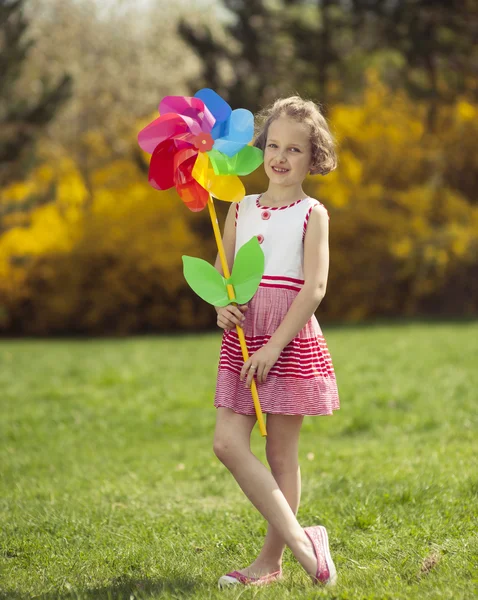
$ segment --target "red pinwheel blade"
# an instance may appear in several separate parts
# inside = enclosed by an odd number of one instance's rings
[[[178,151],[174,140],[168,139],[158,145],[154,151],[151,158],[148,178],[150,185],[156,189],[161,190],[165,190],[169,189],[175,185],[174,175],[175,169],[175,157]]]
[[[178,152],[175,157],[175,163],[174,176],[175,184],[178,194],[189,209],[194,212],[198,212],[204,209],[207,204],[209,197],[209,192],[202,187],[192,176],[192,171],[197,158],[197,150],[186,149]]]

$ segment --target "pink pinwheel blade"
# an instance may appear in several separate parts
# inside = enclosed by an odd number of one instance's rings
[[[198,212],[204,209],[207,204],[209,197],[209,193],[192,177],[192,173],[197,157],[197,151],[188,149],[177,152],[175,159],[175,172],[174,170],[175,185],[178,193],[183,201],[190,210],[194,212]]]
[[[167,114],[159,117],[152,122],[139,132],[138,137],[139,146],[145,151],[152,154],[157,146],[165,140],[177,136],[184,136],[191,133],[189,126],[180,115],[171,114]]]
[[[169,189],[175,185],[174,175],[175,171],[175,156],[179,152],[173,139],[167,139],[157,146],[154,151],[151,158],[148,178],[150,185],[159,190],[165,190]]]
[[[163,115],[170,113],[176,113],[186,118],[194,120],[200,127],[203,132],[209,133],[216,122],[214,117],[201,99],[193,97],[173,96],[166,96],[161,101],[159,107],[160,114]],[[199,133],[194,132],[191,127],[193,133]]]

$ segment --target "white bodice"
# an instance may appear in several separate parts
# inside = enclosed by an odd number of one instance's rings
[[[260,194],[253,194],[245,197],[236,207],[236,234],[235,255],[241,246],[250,240],[255,234],[258,238],[265,255],[265,276],[278,276],[303,280],[303,243],[308,219],[312,208],[321,202],[309,197],[295,202],[284,207],[265,207],[259,205]]]

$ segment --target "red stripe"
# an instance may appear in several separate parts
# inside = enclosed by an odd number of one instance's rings
[[[298,359],[293,356],[280,356],[275,364],[286,366],[304,366],[309,367],[314,366],[316,367],[327,368],[331,366],[331,362],[323,358],[319,358],[316,356],[310,356],[306,358]],[[225,359],[243,364],[244,360],[241,354],[228,352],[224,350],[221,354],[221,360]]]
[[[287,281],[295,283],[299,283],[303,284],[305,282],[303,279],[299,279],[290,277],[282,276],[271,276],[263,275],[262,279],[276,280]]]
[[[313,362],[322,365],[332,365],[331,357],[329,353],[318,349],[302,351],[294,349],[289,349],[285,348],[282,352],[278,359],[279,362],[290,361],[307,364]],[[221,348],[222,355],[226,355],[233,358],[240,358],[242,361],[242,351],[238,344],[231,341],[230,345],[224,344]],[[247,344],[249,353],[253,353],[259,350],[264,345],[258,344]]]
[[[302,239],[304,242],[307,227],[308,221],[311,213],[313,209],[313,206],[311,206],[308,211],[306,215],[304,220],[303,231],[303,235]]]
[[[291,343],[297,343],[301,344],[301,349],[305,347],[310,347],[318,345],[316,344],[322,342],[324,348],[326,347],[325,338],[321,335],[317,335],[316,337],[308,338],[295,338]],[[271,335],[257,335],[255,336],[245,335],[246,341],[253,343],[259,341],[265,344],[271,337]],[[231,336],[234,340],[238,340],[238,336],[236,330],[231,330],[225,333],[226,338]],[[231,340],[227,340],[228,343]]]
[[[239,212],[239,203],[236,203],[235,218],[235,224],[237,228],[237,223]]]
[[[293,373],[289,373],[286,375],[284,375],[283,379],[303,380],[304,379],[316,379],[317,375],[314,373],[310,375],[298,375]],[[220,365],[219,373],[222,371],[226,371],[236,376],[241,372],[236,369],[232,368],[226,365]],[[281,379],[278,375],[270,372],[268,376],[270,375],[274,376],[278,379]],[[221,395],[228,396],[228,394],[224,394],[224,390],[221,390],[221,393],[217,392]],[[247,390],[249,394],[249,396],[251,391]],[[243,381],[239,383],[244,383]],[[233,389],[235,390],[235,386]]]
[[[330,354],[320,348],[304,348],[288,347],[286,346],[282,352],[284,354],[288,356],[293,356],[299,359],[303,357],[307,358],[311,356],[316,356],[327,360],[330,358]],[[235,348],[238,354],[241,349],[240,344],[234,340],[230,339],[227,344],[223,344],[224,351],[229,351],[228,346]],[[247,343],[248,348],[260,348],[264,344],[260,342],[254,343]]]
[[[312,356],[307,359],[297,360],[292,356],[285,356],[281,358],[278,358],[275,364],[283,367],[287,367],[291,366],[295,368],[298,364],[301,367],[326,369],[332,366],[330,362],[325,360],[317,360],[317,358]],[[227,352],[223,352],[221,356],[221,360],[227,360],[233,363],[235,362],[244,365],[244,359],[242,358],[242,354],[231,354]]]
[[[269,373],[281,378],[289,375],[293,375],[298,377],[309,376],[323,377],[325,378],[332,374],[332,371],[328,370],[319,369],[311,367],[307,368],[280,368],[275,366],[271,368]],[[220,368],[226,368],[232,372],[239,374],[241,371],[242,367],[230,362],[221,360],[220,363]]]
[[[323,371],[327,371],[332,367],[330,362],[323,360],[314,360],[314,357],[311,357],[307,360],[304,359],[300,361],[296,360],[292,357],[284,357],[277,360],[274,366],[286,368],[292,367],[293,368],[312,368]],[[225,361],[231,364],[237,364],[242,366],[244,362],[242,355],[234,354],[223,352],[220,361]]]
[[[298,356],[297,353],[288,353],[279,357],[277,362],[283,363],[290,362],[297,364],[303,364],[307,365],[314,364],[326,367],[332,365],[332,361],[328,357],[310,353],[308,356]],[[236,347],[235,352],[224,348],[222,351],[221,356],[227,357],[233,360],[239,360],[243,361],[242,354]],[[258,351],[260,347],[256,349],[249,349],[249,354],[253,354]]]
[[[274,210],[284,210],[286,209],[294,206],[306,199],[300,199],[288,205],[279,207],[264,206],[259,204],[259,201],[262,196],[262,193],[256,200],[256,206],[261,209]]]
[[[325,357],[330,357],[330,354],[326,346],[321,346],[317,343],[313,344],[297,344],[295,340],[287,345],[282,351],[282,353],[296,353],[300,356],[307,355],[314,353],[321,355]],[[232,338],[230,337],[221,345],[225,347],[231,346],[235,348],[239,351],[240,347],[237,337]],[[266,344],[269,340],[252,340],[246,339],[247,347],[261,347]]]

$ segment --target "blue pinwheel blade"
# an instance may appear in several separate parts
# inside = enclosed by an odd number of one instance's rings
[[[209,88],[203,88],[196,93],[194,97],[201,99],[212,114],[216,120],[216,124],[224,122],[230,117],[232,110],[228,103],[213,90]]]
[[[217,138],[214,145],[214,149],[227,155],[230,157],[233,156],[249,143],[252,140],[254,132],[254,118],[252,113],[245,109],[235,109],[231,114],[226,124],[228,128],[221,137]]]
[[[222,137],[227,134],[228,128],[228,120],[221,122],[216,122],[216,123],[211,131],[211,135],[214,140],[215,140]]]

